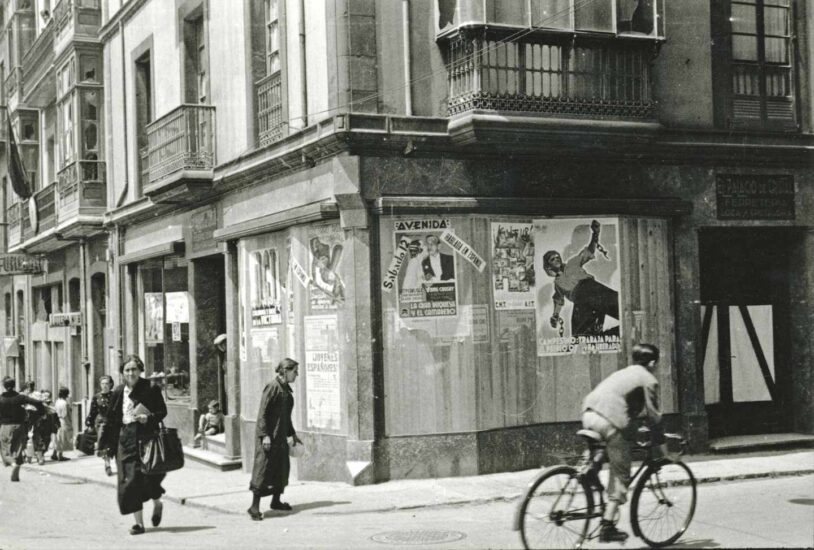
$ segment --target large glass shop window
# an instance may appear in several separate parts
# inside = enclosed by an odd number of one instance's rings
[[[189,331],[189,307],[187,267],[177,265],[177,261],[167,261],[142,265],[140,269],[143,288],[143,338],[145,354],[146,375],[164,374],[157,379],[164,385],[166,397],[171,402],[188,401],[190,394]]]
[[[409,435],[482,430],[539,423],[577,421],[581,415],[580,404],[587,393],[606,376],[629,363],[629,346],[636,341],[653,342],[661,348],[663,359],[659,374],[664,411],[675,412],[670,252],[667,220],[622,218],[540,218],[427,216],[423,217],[383,217],[380,225],[386,434]]]

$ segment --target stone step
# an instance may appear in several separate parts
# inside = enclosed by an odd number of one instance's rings
[[[222,455],[226,455],[226,445],[225,433],[204,436],[205,442],[202,441],[202,448]]]
[[[192,447],[185,446],[183,447],[185,458],[193,460],[199,463],[224,471],[239,469],[242,465],[242,460],[239,458],[229,458],[219,453]]]
[[[814,447],[814,435],[794,433],[778,433],[776,434],[766,434],[739,436],[730,436],[710,440],[708,446],[714,452],[722,453],[733,452],[743,452],[751,450],[802,447]]]

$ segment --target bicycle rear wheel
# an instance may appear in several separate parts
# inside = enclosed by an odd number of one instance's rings
[[[522,541],[525,548],[579,548],[586,537],[593,508],[593,496],[591,490],[583,480],[578,477],[576,468],[568,466],[554,466],[543,471],[529,488],[521,504],[519,522]]]
[[[696,481],[691,471],[683,462],[664,459],[650,465],[637,482],[633,492],[631,504],[631,522],[634,533],[641,538],[651,547],[660,547],[672,544],[680,538],[691,522],[696,504]]]

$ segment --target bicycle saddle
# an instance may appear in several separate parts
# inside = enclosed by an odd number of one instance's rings
[[[605,443],[602,437],[599,433],[589,429],[581,429],[576,432],[578,436],[585,438],[591,442],[599,444],[600,443]]]

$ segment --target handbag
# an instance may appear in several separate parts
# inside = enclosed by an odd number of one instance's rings
[[[172,428],[167,428],[160,422],[158,430],[140,443],[140,456],[142,472],[146,475],[157,475],[180,469],[184,466],[184,456],[182,444],[176,429]]]
[[[87,431],[80,433],[75,436],[75,447],[81,452],[86,455],[92,455],[95,453],[94,446],[97,440],[97,435],[94,431],[87,430]]]

